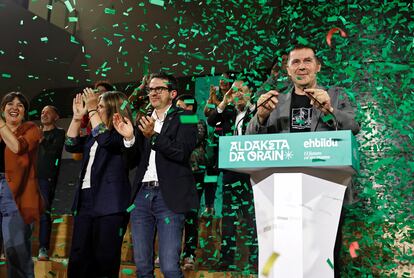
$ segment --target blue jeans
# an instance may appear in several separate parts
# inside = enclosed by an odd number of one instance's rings
[[[136,273],[138,278],[154,277],[154,245],[155,229],[157,227],[160,264],[161,271],[166,278],[182,278],[183,276],[180,266],[180,259],[182,236],[185,214],[179,214],[172,211],[166,206],[159,188],[141,187],[135,199],[134,203],[136,207],[131,211],[131,222],[132,236],[134,248],[134,259],[137,269]]]
[[[39,238],[40,248],[45,248],[49,251],[50,244],[50,240],[52,224],[51,217],[51,206],[54,196],[55,189],[56,185],[51,179],[39,178],[39,187],[41,194],[43,198],[46,202],[45,212],[40,216],[39,234]]]
[[[24,222],[17,207],[13,196],[6,181],[4,174],[0,172],[0,214],[1,232],[3,240],[4,251],[6,256],[8,277],[13,278],[30,278],[34,277],[34,266],[31,255],[31,241],[30,241],[32,230],[31,225]]]

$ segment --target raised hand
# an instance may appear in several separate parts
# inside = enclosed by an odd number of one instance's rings
[[[277,98],[279,94],[276,90],[272,90],[260,96],[257,102],[257,114],[260,124],[264,124],[268,118],[271,112],[276,108],[278,102]]]
[[[142,131],[143,135],[147,138],[149,138],[155,133],[154,129],[155,121],[152,117],[148,116],[143,116],[139,121],[139,123],[138,128]]]
[[[218,106],[221,110],[224,110],[228,104],[234,101],[234,95],[236,91],[236,90],[232,89],[234,88],[232,86],[226,93],[223,97],[223,99]]]
[[[73,112],[73,119],[78,120],[82,120],[83,116],[87,113],[87,109],[83,101],[82,94],[78,93],[80,94],[76,94],[75,98],[73,100],[73,106],[72,104]]]
[[[220,102],[217,96],[216,89],[217,88],[213,85],[210,85],[210,93],[208,101],[208,103],[218,105]]]
[[[126,140],[130,140],[133,138],[134,134],[134,129],[132,124],[130,120],[126,117],[123,118],[119,113],[115,113],[113,116],[113,124],[116,131],[123,136]]]
[[[325,114],[329,113],[333,113],[333,107],[332,107],[330,98],[328,93],[324,90],[322,89],[310,88],[308,89],[304,89],[305,94],[309,97],[311,101],[310,100],[311,105],[320,110]]]
[[[85,105],[88,111],[92,110],[93,109],[97,109],[98,103],[98,94],[97,94],[90,88],[85,88],[83,91],[83,97],[85,101]]]

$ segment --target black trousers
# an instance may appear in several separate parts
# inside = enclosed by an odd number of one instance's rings
[[[92,198],[90,189],[83,189],[80,195],[80,204],[78,213],[74,219],[73,235],[68,267],[68,278],[99,278],[97,277],[117,278],[119,274],[121,250],[123,239],[129,218],[127,213],[119,213],[102,216],[94,216],[92,212]]]
[[[345,210],[346,209],[342,208],[340,216],[337,234],[335,243],[334,248],[334,277],[336,278],[340,278],[341,276],[340,274],[342,267],[340,256],[342,245],[343,236],[342,231],[345,215]]]
[[[255,219],[255,214],[253,198],[253,192],[249,175],[228,171],[223,171],[223,195],[222,228],[221,262],[223,266],[234,264],[236,245],[236,241],[239,240],[236,235],[238,225],[245,225],[247,229],[246,242],[249,246],[250,253],[249,256],[249,263],[255,267],[258,265],[258,252],[257,233]]]
[[[198,243],[198,210],[193,210],[186,213],[185,228],[185,243],[183,251],[184,257],[195,257],[195,251],[197,247]],[[205,196],[205,201],[206,207],[210,208],[214,208],[214,203],[216,188],[216,183],[205,183],[204,180],[205,173],[203,172],[201,173],[194,173],[194,177],[196,182],[199,202],[204,190]]]

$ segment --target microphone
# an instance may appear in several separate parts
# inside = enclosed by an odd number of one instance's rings
[[[314,101],[314,103],[317,103],[319,107],[323,107],[324,105],[310,93],[305,91],[306,87],[305,88],[304,86],[303,91],[310,99]],[[325,114],[327,114],[331,115],[334,122],[335,131],[339,130],[338,129],[338,123],[335,115],[331,111],[324,109],[328,112]],[[316,129],[319,123],[320,116],[319,116],[317,124],[315,128]]]
[[[305,88],[304,86],[303,91],[312,101],[313,99],[313,102],[318,104],[318,106],[323,107],[324,105],[310,93],[305,91],[306,87]],[[330,114],[334,116],[332,112],[328,110],[326,110],[328,114]]]

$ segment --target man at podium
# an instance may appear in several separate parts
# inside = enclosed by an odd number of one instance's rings
[[[246,134],[283,133],[342,130],[351,130],[353,134],[357,134],[360,128],[358,124],[355,120],[355,114],[347,96],[337,87],[324,88],[317,83],[317,74],[320,72],[321,64],[314,51],[311,47],[300,45],[295,47],[289,52],[287,63],[287,72],[294,86],[283,92],[271,90],[260,96],[257,102],[257,111],[247,127]],[[338,257],[341,245],[342,235],[343,209],[342,211],[334,251],[334,255],[335,277],[339,277],[340,269]]]

